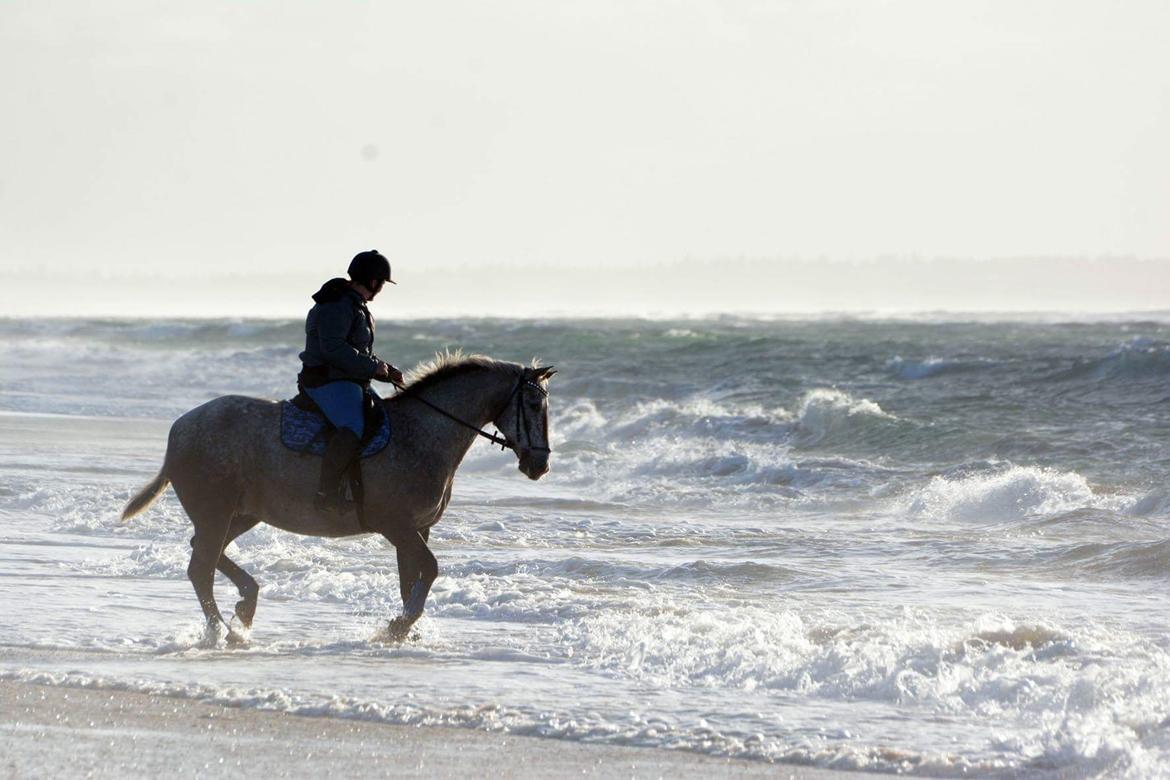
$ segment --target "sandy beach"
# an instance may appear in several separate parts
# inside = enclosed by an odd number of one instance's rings
[[[341,769],[349,776],[440,777],[690,777],[857,778],[865,774],[711,757],[681,751],[582,743],[442,727],[414,727],[227,707],[193,700],[111,690],[56,687],[0,680],[0,738],[4,746],[0,772],[6,777],[96,777],[219,776],[243,772],[270,777],[309,777]]]

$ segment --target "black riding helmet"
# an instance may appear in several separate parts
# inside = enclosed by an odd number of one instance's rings
[[[348,268],[348,274],[352,280],[372,289],[377,281],[381,281],[396,284],[391,278],[391,267],[386,257],[376,250],[369,250],[361,252],[354,256]]]

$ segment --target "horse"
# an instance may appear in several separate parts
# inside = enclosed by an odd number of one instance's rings
[[[403,613],[391,622],[390,635],[402,638],[420,616],[439,568],[428,542],[430,528],[440,520],[451,498],[454,474],[478,434],[492,438],[515,453],[520,471],[534,481],[549,472],[548,381],[556,369],[496,360],[485,356],[442,353],[413,372],[409,381],[397,395],[381,400],[393,433],[388,447],[362,461],[364,499],[361,512],[324,512],[313,507],[320,461],[288,449],[280,440],[280,402],[236,395],[218,397],[181,415],[171,426],[164,462],[157,476],[129,500],[121,514],[124,521],[143,511],[171,484],[194,528],[188,574],[206,619],[210,637],[225,628],[229,644],[245,641],[221,615],[212,590],[217,568],[240,592],[234,615],[246,630],[252,627],[260,588],[253,577],[224,554],[229,543],[262,522],[300,535],[340,537],[377,532],[396,548]],[[480,430],[491,421],[503,435],[494,437]]]

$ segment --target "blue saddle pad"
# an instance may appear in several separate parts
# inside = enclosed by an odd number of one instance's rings
[[[301,453],[319,456],[323,455],[326,447],[325,429],[329,424],[322,415],[316,412],[306,411],[287,400],[281,402],[281,417],[280,434],[282,443],[288,448]],[[383,408],[378,408],[381,419],[375,432],[366,443],[361,452],[361,458],[366,458],[378,453],[386,447],[390,439],[390,424],[388,416]]]

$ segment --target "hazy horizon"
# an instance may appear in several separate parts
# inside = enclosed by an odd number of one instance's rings
[[[403,269],[394,273],[400,284],[386,287],[370,306],[378,318],[464,317],[703,317],[723,314],[760,316],[887,315],[944,312],[979,314],[1135,314],[1170,310],[1170,261],[1127,258],[936,259],[888,258],[859,261],[787,258],[731,258],[720,261],[687,261],[635,267],[562,268],[520,264],[501,264],[455,269]],[[332,274],[304,272],[276,275],[264,271],[200,272],[196,270],[145,272],[100,270],[94,274],[62,280],[44,272],[0,272],[0,313],[15,316],[300,318],[312,304],[310,297],[327,277],[343,272],[335,266]]]

